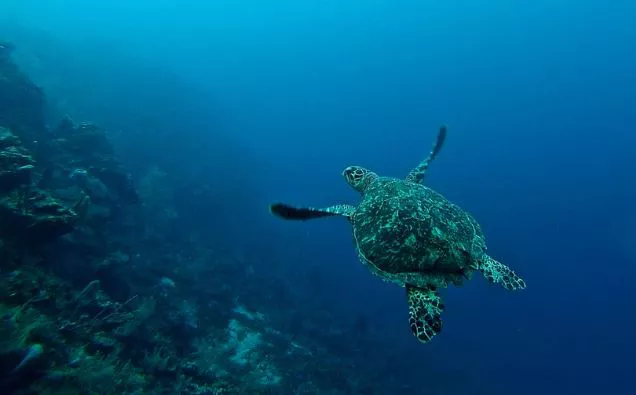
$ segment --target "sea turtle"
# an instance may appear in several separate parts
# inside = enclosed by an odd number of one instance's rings
[[[428,156],[403,179],[384,177],[359,166],[348,166],[342,173],[349,185],[362,194],[362,200],[358,206],[341,204],[325,208],[295,207],[282,203],[275,203],[270,206],[271,213],[281,218],[291,220],[305,220],[333,216],[347,217],[353,228],[353,237],[360,259],[372,272],[385,280],[405,287],[409,309],[409,327],[420,342],[427,343],[442,329],[441,313],[445,310],[438,289],[447,287],[449,283],[460,285],[469,278],[474,270],[479,270],[490,282],[499,284],[509,290],[517,290],[526,288],[526,283],[509,268],[486,254],[486,248],[484,236],[479,225],[472,216],[433,190],[421,184],[427,169],[439,152],[446,138],[446,126],[441,126],[436,141]]]

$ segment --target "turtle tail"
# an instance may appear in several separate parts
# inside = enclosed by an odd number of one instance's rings
[[[486,255],[480,265],[480,270],[489,282],[501,285],[508,290],[521,290],[526,288],[526,282],[509,267],[497,261],[491,257]]]
[[[324,208],[296,207],[282,203],[275,203],[270,206],[270,211],[273,215],[286,220],[307,220],[333,216],[342,216],[349,217],[354,210],[353,206],[345,205],[337,205]]]

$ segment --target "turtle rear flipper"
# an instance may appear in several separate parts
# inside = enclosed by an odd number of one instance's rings
[[[440,151],[444,143],[446,137],[447,131],[447,127],[444,125],[442,125],[439,130],[436,141],[427,158],[423,161],[408,174],[405,180],[411,182],[418,183],[422,181],[428,168],[430,164],[435,158]]]
[[[275,203],[270,206],[270,212],[277,217],[288,220],[306,220],[334,216],[339,216],[350,217],[355,209],[355,207],[348,205],[337,205],[324,208],[296,207],[282,203]]]
[[[484,256],[484,258],[480,264],[479,268],[488,281],[495,284],[499,284],[508,290],[520,290],[526,288],[526,282],[511,269],[507,266],[497,261],[489,256]]]
[[[406,288],[409,311],[409,326],[414,336],[422,343],[428,343],[436,335],[440,332],[442,327],[441,314],[444,310],[444,306],[438,293],[432,288],[419,288],[406,284]]]

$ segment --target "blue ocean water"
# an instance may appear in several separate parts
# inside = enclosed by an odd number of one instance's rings
[[[403,358],[411,369],[385,372],[424,394],[636,394],[633,376],[635,337],[636,224],[634,175],[636,160],[636,3],[625,1],[542,1],[460,0],[439,2],[406,0],[214,1],[4,1],[0,8],[0,22],[18,43],[25,29],[37,29],[82,52],[63,59],[76,64],[74,96],[91,98],[91,89],[98,89],[106,99],[109,81],[92,81],[93,75],[108,69],[121,87],[130,86],[120,81],[128,64],[112,64],[107,55],[115,47],[141,62],[155,62],[196,86],[202,99],[181,102],[188,119],[181,119],[201,142],[199,150],[175,146],[139,126],[141,137],[125,133],[114,137],[134,168],[144,162],[145,143],[173,147],[162,161],[182,165],[215,186],[223,207],[201,205],[199,229],[206,238],[222,233],[227,243],[244,251],[257,273],[278,277],[304,298],[322,306],[347,324],[360,316],[378,341],[370,348],[350,351]],[[301,223],[284,222],[271,217],[266,207],[274,201],[316,206],[358,202],[359,196],[339,176],[343,168],[356,163],[384,175],[404,177],[428,152],[441,123],[449,125],[447,143],[427,174],[427,184],[474,215],[483,227],[491,254],[515,269],[529,283],[526,291],[511,294],[477,277],[464,287],[445,290],[444,330],[431,344],[420,345],[408,331],[404,290],[373,277],[357,259],[348,222],[337,218]],[[123,109],[140,105],[119,90],[109,96]],[[95,117],[110,118],[102,102],[83,110]],[[46,87],[47,71],[30,63],[32,71]],[[214,122],[195,121],[212,107],[216,113]],[[223,148],[230,138],[237,148]]]

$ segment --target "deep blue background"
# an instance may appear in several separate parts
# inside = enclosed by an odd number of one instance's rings
[[[502,394],[636,394],[633,376],[636,322],[633,315],[636,298],[636,214],[634,209],[636,156],[636,3],[627,1],[425,1],[403,0],[246,1],[164,1],[4,1],[1,23],[19,23],[37,27],[75,43],[99,38],[126,48],[143,58],[162,62],[207,90],[225,112],[225,131],[242,143],[249,160],[249,181],[256,189],[230,209],[237,232],[247,227],[250,247],[273,250],[294,283],[293,273],[309,270],[326,280],[317,295],[344,316],[366,310],[372,319],[373,330],[385,332],[387,340],[373,352],[395,347],[422,363],[407,374],[414,380],[431,365],[469,377],[478,387]],[[428,346],[420,346],[408,335],[403,290],[373,278],[357,260],[346,221],[336,219],[299,224],[276,221],[267,214],[266,205],[273,200],[319,206],[359,199],[339,175],[343,167],[357,163],[385,175],[404,176],[428,151],[439,123],[449,124],[448,142],[427,176],[428,184],[472,213],[484,227],[491,254],[524,275],[529,289],[516,295],[488,285],[480,277],[463,288],[446,290],[445,332]],[[268,270],[266,262],[254,269]]]

